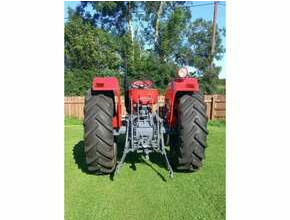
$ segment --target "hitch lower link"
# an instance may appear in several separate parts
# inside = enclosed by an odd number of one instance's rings
[[[131,120],[126,120],[126,139],[123,154],[120,161],[119,161],[115,171],[115,176],[119,173],[122,166],[128,153],[133,152],[141,153],[139,152],[141,152],[145,154],[146,159],[149,159],[149,153],[153,152],[157,152],[162,154],[165,159],[166,164],[169,171],[169,178],[173,178],[174,174],[173,170],[168,159],[165,148],[163,135],[165,131],[163,128],[162,123],[163,125],[163,120],[157,115],[156,115],[158,126],[158,138],[156,146],[151,147],[151,149],[149,150],[133,144],[133,138],[132,125]]]

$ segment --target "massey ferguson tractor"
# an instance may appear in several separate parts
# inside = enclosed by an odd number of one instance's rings
[[[124,81],[125,105],[127,114],[122,121],[122,105],[120,88],[117,78],[113,77],[97,77],[93,80],[91,89],[87,93],[85,100],[84,114],[85,146],[86,161],[89,171],[98,174],[103,174],[118,173],[125,160],[128,153],[133,152],[145,155],[148,159],[150,153],[155,152],[161,153],[164,157],[170,176],[173,177],[173,170],[191,172],[198,170],[202,166],[202,162],[205,157],[205,150],[208,131],[207,128],[207,121],[206,106],[202,96],[199,91],[199,85],[197,79],[190,77],[186,68],[181,68],[177,73],[176,79],[169,83],[164,96],[164,106],[159,106],[159,91],[153,87],[152,81],[134,81],[128,84],[127,74],[125,74]],[[119,162],[117,156],[117,146],[115,142],[116,137],[121,134],[125,134],[125,144],[123,152]],[[171,146],[167,156],[165,144]]]

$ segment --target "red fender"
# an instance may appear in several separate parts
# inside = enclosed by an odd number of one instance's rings
[[[115,107],[114,116],[112,122],[113,128],[117,128],[117,129],[121,127],[122,119],[122,105],[120,89],[118,79],[115,77],[96,77],[93,79],[92,86],[92,90],[94,91],[98,91],[103,92],[101,91],[108,92],[112,91],[114,98],[114,103]]]
[[[177,93],[181,92],[186,93],[190,93],[199,92],[199,85],[197,79],[195,78],[185,77],[187,78],[178,78],[171,82],[169,84],[166,90],[165,91],[165,110],[166,114],[165,116],[168,124],[170,128],[172,128],[176,121],[176,116],[174,113],[174,108],[176,100],[175,99]]]

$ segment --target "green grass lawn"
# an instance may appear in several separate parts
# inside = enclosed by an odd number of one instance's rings
[[[158,155],[153,155],[151,161],[146,163],[142,159],[130,154],[117,177],[89,175],[86,169],[85,162],[83,135],[83,126],[75,120],[65,120],[65,219],[85,220],[88,219],[116,219],[120,220],[124,219],[195,219],[206,220],[210,219],[214,220],[225,219],[225,123],[221,122],[209,122],[209,128],[208,147],[206,150],[206,158],[203,166],[200,171],[193,173],[175,173],[174,179],[170,179],[162,157]]]

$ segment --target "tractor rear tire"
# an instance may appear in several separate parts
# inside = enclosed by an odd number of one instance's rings
[[[198,170],[202,166],[202,162],[205,157],[205,150],[208,132],[207,128],[207,124],[208,120],[206,112],[206,106],[203,100],[203,97],[198,93],[192,95],[186,94],[180,97],[177,109],[178,113],[177,131],[175,137],[174,143],[175,153],[175,163],[177,171],[187,171],[192,172]]]
[[[113,172],[115,168],[117,159],[116,145],[114,144],[114,140],[112,122],[114,111],[114,107],[113,98],[108,94],[93,94],[90,89],[87,94],[85,99],[84,116],[84,128],[85,146],[86,162],[88,166],[88,171],[93,172],[97,174],[108,174]]]

